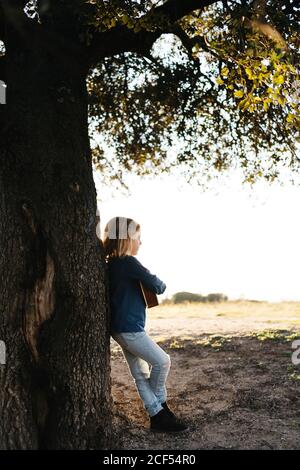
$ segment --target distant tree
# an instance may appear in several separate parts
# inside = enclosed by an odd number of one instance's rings
[[[221,302],[229,300],[227,299],[229,298],[225,295],[221,293],[210,293],[212,294],[208,294],[207,299],[208,302]]]
[[[188,292],[177,292],[179,293],[175,293],[172,297],[172,301],[175,303],[180,303],[188,301],[192,302],[200,302],[204,301],[204,297],[198,294],[196,294]]]
[[[191,302],[216,302],[227,301],[228,297],[223,294],[219,293],[212,293],[206,296],[202,296],[202,295],[184,291],[182,292],[178,292],[173,295],[171,299],[173,303],[178,304],[176,303]]]

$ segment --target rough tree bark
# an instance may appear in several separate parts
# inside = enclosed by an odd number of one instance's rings
[[[1,140],[0,149],[0,338],[7,345],[6,365],[0,365],[0,449],[88,449],[111,448],[111,413],[109,327],[105,266],[101,244],[96,236],[96,196],[92,173],[88,128],[86,79],[87,71],[83,53],[66,19],[64,24],[53,25],[53,34],[57,39],[65,26],[65,42],[50,44],[40,38],[33,21],[27,21],[16,14],[10,22],[8,9],[5,37],[6,61],[7,104],[0,107]],[[8,4],[20,5],[24,2],[2,2],[4,10]]]

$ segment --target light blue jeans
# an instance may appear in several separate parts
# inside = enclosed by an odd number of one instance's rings
[[[169,355],[154,341],[148,335],[144,329],[143,331],[133,332],[112,333],[111,335],[116,342],[120,345],[139,394],[149,415],[153,416],[163,409],[161,403],[165,402],[167,398],[166,382],[171,363]]]

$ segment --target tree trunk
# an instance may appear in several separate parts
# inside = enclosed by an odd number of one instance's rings
[[[30,43],[11,25],[7,28],[6,45],[6,80],[7,86],[6,105],[1,105],[0,114],[1,133],[0,154],[0,338],[6,344],[6,365],[0,365],[0,449],[103,449],[112,446],[112,403],[110,383],[109,315],[107,297],[107,279],[101,243],[96,235],[96,194],[93,180],[88,132],[86,70],[79,54],[61,54],[58,48],[51,53],[37,36],[30,35]]]

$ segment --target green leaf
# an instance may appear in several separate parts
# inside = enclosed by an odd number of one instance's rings
[[[242,98],[244,96],[244,92],[243,90],[239,90],[234,92],[234,96],[237,98]]]
[[[249,79],[253,79],[254,77],[253,72],[250,68],[246,67],[245,71]]]
[[[285,81],[284,76],[282,75],[278,75],[280,76],[274,77],[273,82],[274,84],[279,85],[284,83]]]
[[[221,71],[221,75],[224,77],[227,77],[229,73],[229,69],[227,67],[223,67]]]

